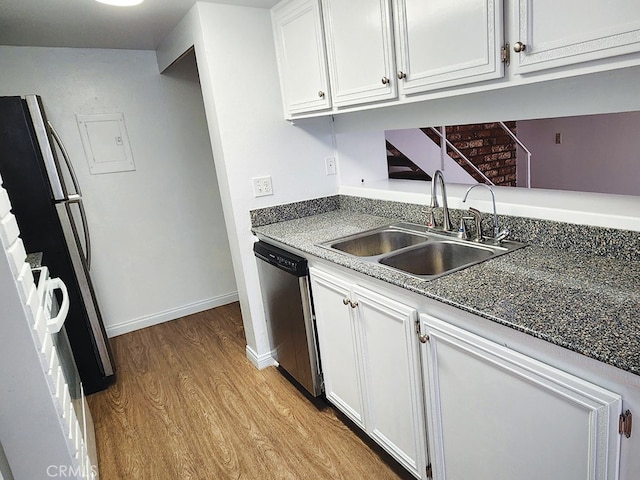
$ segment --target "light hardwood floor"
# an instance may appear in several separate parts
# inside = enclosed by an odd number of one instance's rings
[[[105,480],[151,479],[155,480],[210,479],[389,479],[410,478],[382,452],[348,428],[334,409],[321,401],[312,402],[272,367],[258,372],[245,357],[245,342],[238,303],[235,303],[114,338],[112,344],[118,368],[116,383],[107,390],[90,396],[88,400],[95,424],[98,449],[100,477]]]

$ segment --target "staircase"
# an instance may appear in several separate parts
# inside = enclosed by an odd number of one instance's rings
[[[407,157],[388,141],[386,143],[387,153],[388,177],[396,179],[409,179],[416,180],[431,181],[431,177]]]
[[[516,186],[517,180],[516,172],[518,148],[522,148],[527,156],[527,165],[530,161],[531,152],[515,137],[516,122],[494,122],[489,123],[461,125],[445,127],[444,131],[430,127],[417,129],[390,131],[385,132],[388,152],[394,149],[399,153],[399,157],[388,158],[390,178],[400,178],[391,176],[392,165],[402,156],[408,161],[415,163],[417,167],[429,173],[439,169],[445,173],[448,182],[473,184],[477,182],[505,186]],[[441,135],[446,139],[446,149],[441,148]]]
[[[437,145],[426,136],[419,128],[411,129],[385,131],[386,143],[391,145],[391,149],[387,147],[389,161],[389,150],[401,152],[401,155],[414,164],[424,172],[433,172],[436,170],[442,170],[448,182],[472,184],[476,182],[474,178],[470,175],[448,155],[444,155],[439,145]],[[393,162],[397,162],[401,161],[394,156]],[[391,163],[388,171],[391,171]]]

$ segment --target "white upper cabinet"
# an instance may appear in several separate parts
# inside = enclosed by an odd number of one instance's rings
[[[512,63],[516,73],[526,73],[612,57],[640,51],[640,2],[636,0],[613,0],[609,1],[595,0],[568,1],[546,0],[516,0],[515,5],[513,24],[518,26],[514,31],[518,38],[512,38]]]
[[[505,74],[501,57],[501,50],[503,43],[503,17],[502,0],[395,0],[396,45],[398,69],[397,75],[402,93],[411,94],[498,78]]]
[[[470,93],[492,88],[511,86],[640,65],[640,0],[634,0],[535,0],[284,0],[272,9],[273,25],[286,118],[332,114],[456,95],[458,91]],[[508,45],[509,58],[503,63],[503,49]]]
[[[326,32],[326,43],[332,90],[333,103],[336,107],[367,103],[397,98],[397,81],[395,76],[393,34],[391,24],[391,12],[389,0],[322,0]]]
[[[276,50],[279,65],[280,79],[285,112],[289,116],[296,113],[320,111],[331,108],[331,102],[321,14],[319,0],[293,0],[286,2],[281,2],[272,9],[272,19]]]

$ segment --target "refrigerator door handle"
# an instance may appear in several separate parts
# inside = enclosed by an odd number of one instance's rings
[[[80,293],[87,311],[88,321],[100,360],[102,369],[105,376],[110,376],[114,374],[114,366],[110,351],[108,340],[101,317],[88,269],[83,257],[76,223],[71,211],[71,202],[58,202],[56,207],[73,267],[75,271]]]
[[[36,95],[27,95],[24,98],[28,108],[34,130],[51,188],[54,200],[59,201],[65,200],[67,192],[58,169],[58,165],[50,140],[45,122],[45,117],[40,98]]]
[[[79,207],[83,228],[86,249],[85,256],[87,267],[90,271],[91,263],[91,249],[90,232],[89,234],[86,212],[82,200],[82,192],[74,169],[69,156],[59,135],[49,120],[47,122],[48,126],[53,137],[61,152],[71,177],[74,186],[75,194],[68,194],[67,199],[68,203],[77,203]]]
[[[82,224],[86,250],[85,255],[85,260],[87,265],[87,269],[90,270],[91,266],[91,240],[89,231],[88,226],[86,212],[82,200],[82,196],[75,194],[70,194],[68,197],[68,203],[74,203],[78,205]]]
[[[50,121],[46,121],[51,132],[53,137],[61,152],[71,177],[74,187],[76,193],[80,196],[82,195],[79,183],[72,164],[70,160],[69,156],[59,135],[53,126]]]

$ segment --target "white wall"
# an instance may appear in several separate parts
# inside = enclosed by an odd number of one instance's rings
[[[0,95],[38,94],[42,96],[49,119],[55,124],[69,151],[83,188],[93,245],[92,275],[108,333],[114,335],[237,299],[236,289],[210,145],[208,139],[201,95],[193,62],[179,63],[165,75],[159,74],[154,51],[140,51],[21,47],[0,47]],[[90,176],[74,114],[123,112],[137,170],[130,172]]]
[[[340,184],[366,185],[388,177],[388,170],[384,130],[378,130],[360,132],[349,132],[345,134],[336,134],[337,156],[337,166]]]
[[[200,74],[207,118],[229,237],[245,329],[248,356],[258,367],[271,363],[270,351],[254,255],[249,213],[252,209],[337,194],[337,176],[326,176],[323,158],[334,154],[330,119],[315,119],[292,125],[284,120],[270,14],[266,9],[215,4],[198,3],[158,49],[158,61],[162,69],[194,44]],[[272,176],[274,196],[253,198],[251,178],[264,175]]]
[[[568,117],[521,121],[517,123],[518,137],[532,150],[531,174],[533,187],[540,188],[634,195],[640,195],[640,155],[637,138],[640,131],[640,112],[627,112],[617,114]],[[560,133],[563,138],[560,144],[555,143],[555,133]]]

